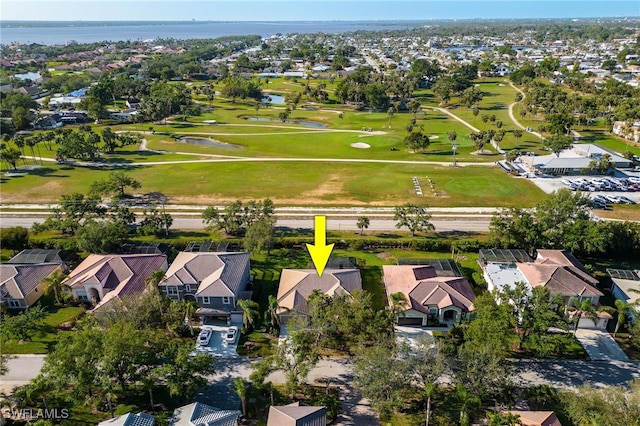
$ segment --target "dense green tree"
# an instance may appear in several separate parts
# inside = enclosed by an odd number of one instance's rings
[[[259,253],[266,249],[268,256],[274,241],[274,229],[275,221],[273,218],[265,217],[253,223],[247,227],[246,233],[243,241],[245,249],[250,252],[257,252]]]
[[[105,127],[102,132],[102,138],[104,145],[105,150],[110,153],[113,153],[117,145],[117,134],[112,131],[110,127]]]
[[[425,206],[419,206],[409,203],[403,206],[395,208],[394,219],[397,223],[396,224],[397,228],[407,227],[411,233],[412,238],[416,232],[434,231],[434,226],[429,221],[431,215]]]
[[[110,173],[108,179],[100,181],[96,181],[91,184],[90,191],[91,194],[99,196],[106,196],[111,195],[118,199],[126,197],[125,191],[128,186],[132,189],[139,189],[142,183],[123,171],[115,171]]]
[[[397,350],[391,350],[383,346],[375,346],[360,352],[354,359],[353,376],[353,385],[363,396],[371,401],[371,405],[383,418],[388,417],[397,409],[404,405],[403,393],[407,385],[411,380],[412,373],[406,361],[406,355]]]
[[[20,226],[15,226],[17,227],[0,228],[0,244],[4,249],[8,249],[12,250],[16,252],[20,251],[28,247],[29,241],[29,233],[28,229]]]
[[[406,146],[415,153],[422,151],[429,147],[430,143],[428,136],[418,129],[412,129],[406,137],[405,135],[404,142]]]
[[[79,193],[74,193],[69,195],[64,195],[60,198],[59,207],[53,209],[53,215],[46,219],[43,224],[34,228],[34,230],[39,228],[48,229],[55,229],[67,234],[73,235],[79,228],[89,221],[102,218],[105,216],[107,209],[100,204],[101,200],[93,196],[85,196]]]
[[[215,361],[213,357],[205,353],[200,353],[192,354],[192,345],[184,344],[170,344],[165,354],[166,360],[161,366],[157,368],[158,374],[162,377],[168,388],[171,396],[182,402],[191,400],[195,395],[197,391],[206,387],[208,383],[207,376],[215,373]]]
[[[24,340],[29,340],[32,334],[43,322],[45,315],[45,311],[41,306],[37,305],[15,315],[5,315],[2,322],[0,322],[0,335],[6,340],[12,339],[17,341]]]
[[[100,136],[90,131],[72,131],[63,138],[60,139],[60,146],[57,152],[57,157],[64,159],[70,158],[93,161],[99,156],[98,145]]]
[[[533,335],[540,337],[545,336],[550,328],[562,329],[566,329],[567,325],[563,312],[564,304],[564,298],[560,295],[551,296],[548,287],[540,286],[529,289],[527,284],[523,282],[516,282],[514,286],[506,288],[498,295],[502,300],[503,303],[510,307],[519,341],[519,348],[522,349],[524,343]]]
[[[640,382],[635,380],[630,383],[629,389],[625,386],[611,386],[601,389],[595,388],[589,384],[581,386],[575,391],[568,391],[560,393],[560,398],[564,405],[569,418],[577,425],[592,425],[596,424],[601,426],[636,425],[640,424]]]
[[[253,223],[263,220],[273,221],[274,210],[275,208],[271,200],[268,198],[261,201],[251,200],[245,205],[239,200],[229,204],[221,211],[212,206],[207,207],[202,214],[203,222],[208,229],[217,229],[224,230],[226,234],[237,236],[243,234]]]
[[[461,95],[460,101],[463,106],[467,108],[472,108],[476,106],[483,98],[483,92],[476,87],[472,86],[464,90]]]
[[[101,373],[118,382],[122,391],[126,392],[128,386],[140,381],[158,361],[158,347],[155,334],[149,329],[138,330],[134,325],[128,322],[119,321],[109,326],[104,335],[104,344],[101,353]]]
[[[29,128],[34,118],[33,114],[26,108],[21,106],[17,106],[13,111],[11,115],[12,119],[12,123],[16,130],[23,130]]]
[[[22,153],[18,147],[10,146],[0,150],[0,158],[6,162],[11,166],[12,166],[14,170],[17,170],[17,164],[22,155]]]
[[[142,235],[154,235],[158,236],[164,234],[166,237],[169,233],[169,229],[173,222],[172,216],[168,213],[161,211],[156,208],[146,209],[143,212],[144,216],[137,228],[137,232]]]
[[[90,253],[105,254],[116,252],[128,239],[129,232],[125,225],[119,222],[105,221],[97,221],[89,220],[75,231],[76,243],[79,250]]]

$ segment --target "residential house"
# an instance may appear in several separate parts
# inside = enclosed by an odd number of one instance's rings
[[[301,406],[299,401],[285,406],[270,406],[268,415],[267,426],[326,426],[327,422],[326,417],[326,408],[313,406]]]
[[[31,306],[43,295],[46,285],[43,280],[62,268],[58,263],[43,263],[41,264],[0,264],[0,300],[8,309],[25,309]]]
[[[195,402],[175,409],[169,423],[169,426],[238,426],[238,420],[242,414],[239,410],[224,410],[197,402]]]
[[[250,280],[250,265],[249,252],[180,252],[167,271],[166,278],[160,285],[161,291],[174,300],[195,300],[200,307],[196,313],[205,321],[211,320],[215,318],[224,318],[236,323],[237,307],[238,299],[250,299],[252,293],[247,290]]]
[[[341,294],[351,294],[356,290],[362,290],[362,282],[359,270],[355,268],[348,269],[326,269],[320,277],[315,269],[282,269],[277,296],[278,304],[278,314],[282,323],[286,323],[293,317],[309,314],[307,300],[314,290],[319,290],[330,297]]]
[[[167,270],[167,256],[162,254],[106,255],[93,254],[88,257],[70,273],[64,282],[71,290],[74,298],[90,302],[94,304],[93,312],[103,308],[114,300],[143,292],[145,288],[145,281],[156,270]]]
[[[615,121],[611,132],[621,137],[636,143],[640,142],[640,121],[635,122],[630,126],[626,122],[622,121]]]
[[[448,325],[457,323],[475,309],[473,303],[475,295],[468,281],[460,275],[456,268],[441,268],[433,264],[425,264],[421,265],[383,265],[383,278],[390,306],[393,306],[393,295],[397,293],[404,295],[407,303],[397,315],[398,325],[410,325],[427,326],[431,321]],[[448,264],[445,259],[443,264]]]
[[[511,410],[509,411],[504,411],[503,414],[510,413],[519,416],[520,424],[524,426],[563,426],[553,411],[523,411]]]
[[[610,290],[612,294],[615,298],[631,304],[635,305],[637,310],[640,311],[640,270],[627,270],[607,269],[607,273],[611,279],[612,283]]]
[[[131,413],[125,414],[99,423],[98,426],[154,426],[155,422],[155,417],[151,415],[144,413],[139,413],[135,414]]]
[[[486,250],[481,250],[479,260],[489,290],[502,290],[513,287],[517,282],[523,282],[530,288],[542,286],[547,287],[551,295],[561,295],[566,304],[578,305],[584,300],[588,300],[595,306],[599,306],[599,298],[604,294],[596,287],[598,280],[591,276],[577,258],[571,253],[565,250],[545,250],[539,249],[535,259],[529,260],[517,254],[523,251],[502,251],[516,253],[516,255],[493,256]],[[610,315],[602,312],[595,322],[585,317],[580,320],[579,328],[605,328]]]

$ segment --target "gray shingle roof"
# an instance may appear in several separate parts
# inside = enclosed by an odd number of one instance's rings
[[[170,426],[237,426],[238,418],[243,414],[237,410],[224,410],[197,402],[177,408],[174,412],[170,422]]]
[[[21,265],[15,264],[2,264],[0,267],[0,287],[3,297],[18,299],[23,299],[29,294],[35,290],[43,279],[49,276],[56,269],[61,265],[55,264]]]
[[[192,252],[180,252],[165,274],[167,278],[161,285],[181,286],[188,284],[199,285],[195,296],[214,297],[238,297],[241,292],[245,290],[247,284],[243,278],[249,267],[249,253],[244,252],[232,253]]]
[[[359,270],[355,269],[351,269],[325,270],[321,278],[315,270],[283,269],[281,275],[277,296],[278,302],[281,308],[280,313],[290,310],[294,310],[298,312],[307,313],[308,309],[306,301],[313,291],[317,289],[330,296],[346,293],[351,294],[354,290],[362,289],[362,283]]]
[[[153,426],[155,422],[155,417],[151,415],[144,413],[139,413],[135,414],[131,413],[129,413],[104,421],[98,424],[98,426]]]

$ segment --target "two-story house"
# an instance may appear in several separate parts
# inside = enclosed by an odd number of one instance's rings
[[[162,292],[173,300],[195,300],[200,307],[196,312],[204,322],[218,318],[230,319],[235,322],[238,311],[236,307],[238,299],[250,299],[251,293],[247,288],[250,282],[250,266],[249,253],[243,252],[180,252],[167,271],[165,280],[159,285]]]

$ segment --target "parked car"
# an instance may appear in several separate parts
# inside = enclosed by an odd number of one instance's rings
[[[228,343],[232,343],[234,342],[238,332],[238,327],[234,326],[230,326],[232,327],[229,327],[225,335],[225,341]]]
[[[212,330],[209,328],[204,328],[200,333],[197,340],[197,344],[200,346],[207,346],[210,341],[212,334]]]

